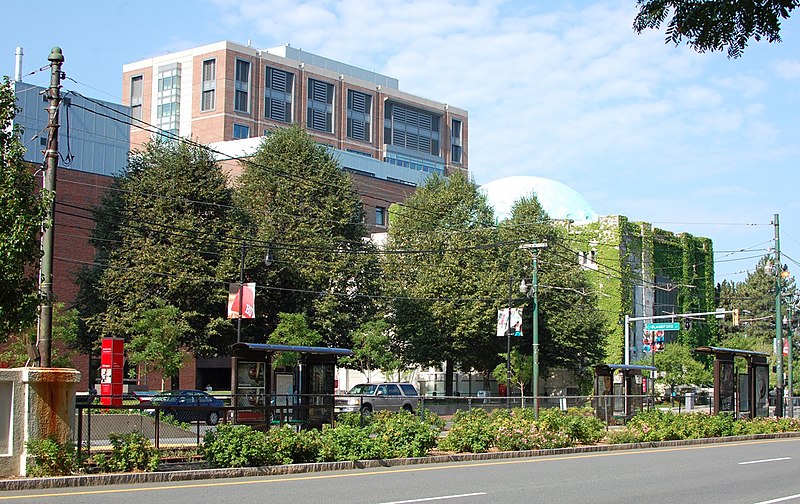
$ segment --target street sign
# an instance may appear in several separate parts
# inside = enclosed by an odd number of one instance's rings
[[[675,331],[680,329],[680,322],[669,322],[667,323],[647,323],[645,326],[645,330],[650,331]]]

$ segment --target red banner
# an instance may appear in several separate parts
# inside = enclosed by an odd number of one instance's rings
[[[243,289],[240,288],[240,284],[230,284],[228,300],[228,318],[233,319],[240,318],[240,309],[241,311],[241,318],[250,319],[255,318],[255,293],[256,283],[245,283]]]

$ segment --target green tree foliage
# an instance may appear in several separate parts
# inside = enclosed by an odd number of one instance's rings
[[[72,360],[77,343],[79,317],[77,309],[66,309],[64,303],[57,302],[53,306],[52,329],[52,348],[51,363],[52,367],[72,367]],[[12,334],[0,355],[0,362],[12,367],[24,366],[28,360],[27,345],[35,343],[37,332],[37,327],[33,325],[20,332]]]
[[[531,196],[518,201],[512,209],[511,217],[499,225],[503,242],[530,243],[547,243],[547,247],[538,251],[539,346],[540,376],[544,375],[547,369],[566,368],[581,377],[592,364],[599,362],[603,359],[603,347],[607,336],[603,313],[598,311],[596,295],[577,262],[564,231],[553,224],[535,197]],[[530,284],[532,279],[532,259],[530,251],[513,248],[510,253],[508,260],[515,272]],[[524,348],[532,348],[532,299],[524,298],[523,320]]]
[[[5,77],[0,87],[0,189],[0,266],[0,342],[5,341],[11,333],[21,331],[36,319],[38,298],[35,276],[30,273],[41,256],[38,238],[45,214],[46,204],[49,197],[41,193],[37,194],[35,180],[30,168],[23,161],[24,148],[19,140],[20,130],[11,128],[11,123],[18,111],[13,86]]]
[[[509,384],[506,359],[507,355],[504,353],[498,354],[503,360],[492,372],[492,376],[496,379],[499,384],[506,385],[516,386],[524,395],[526,383],[530,383],[533,373],[532,365],[533,361],[532,355],[524,355],[515,347],[510,354],[510,375],[511,383]]]
[[[308,325],[305,315],[301,313],[278,313],[278,319],[279,321],[274,331],[269,335],[268,343],[280,345],[303,346],[318,346],[322,341],[321,335],[315,330],[311,329]],[[296,352],[279,352],[275,357],[272,365],[276,368],[284,366],[291,367],[297,365],[299,356]]]
[[[700,361],[696,360],[690,348],[684,345],[675,343],[665,345],[663,351],[656,352],[655,357],[655,365],[659,371],[665,373],[664,378],[657,378],[673,388],[678,385],[685,385],[708,386],[712,384],[713,380],[712,374]]]
[[[749,273],[744,281],[734,283],[724,282],[717,287],[719,306],[731,309],[739,309],[740,326],[733,326],[731,317],[727,317],[720,327],[720,338],[725,339],[735,335],[743,334],[758,343],[770,343],[775,336],[775,289],[776,283],[775,276],[764,271],[769,258],[764,256],[759,261],[754,270]],[[786,291],[793,290],[793,281],[786,284]]]
[[[495,367],[500,344],[495,335],[495,316],[503,288],[501,255],[493,245],[497,237],[493,211],[476,185],[459,172],[446,177],[433,175],[407,201],[405,205],[392,209],[385,265],[387,285],[395,300],[392,308],[399,349],[407,363],[423,365],[439,365],[446,362],[446,395],[452,393],[452,375],[456,364],[464,371],[475,369],[487,372]]]
[[[162,377],[161,390],[165,389],[165,380],[177,374],[185,363],[186,355],[181,346],[185,334],[191,329],[188,323],[183,317],[179,309],[173,306],[163,306],[145,311],[138,320],[134,322],[132,329],[133,336],[127,347],[127,355],[130,363],[143,366],[145,373],[155,371],[160,372]]]
[[[259,292],[258,306],[265,306],[265,317],[256,322],[242,338],[252,340],[270,331],[277,324],[276,313],[304,313],[311,327],[320,332],[327,346],[350,347],[350,333],[375,312],[371,296],[378,292],[379,266],[374,246],[365,238],[369,236],[360,199],[353,189],[349,175],[343,171],[331,151],[315,142],[304,130],[296,127],[276,130],[266,137],[252,159],[244,164],[244,170],[236,185],[236,201],[246,216],[247,224],[239,233],[255,251],[247,255],[245,266],[245,281],[254,281],[265,288]],[[266,268],[262,259],[268,243],[274,248],[275,262]]]
[[[346,366],[351,366],[364,373],[368,381],[372,381],[372,372],[377,369],[381,370],[387,377],[404,368],[401,360],[395,351],[391,335],[391,326],[384,318],[366,322],[359,327],[352,335],[354,356],[340,359],[339,364]]]
[[[182,333],[180,345],[196,355],[214,355],[226,351],[232,339],[232,326],[226,319],[227,284],[235,274],[222,268],[221,255],[226,250],[234,216],[231,210],[232,196],[226,177],[206,149],[183,142],[169,143],[153,141],[131,155],[127,170],[116,182],[94,214],[97,227],[92,235],[96,249],[96,267],[82,273],[81,293],[78,299],[82,315],[88,318],[90,332],[85,336],[82,346],[90,349],[98,336],[132,337],[131,326],[149,309],[170,305],[178,309],[189,330]]]
[[[634,21],[634,28],[639,34],[646,29],[658,29],[666,22],[666,41],[678,45],[685,37],[688,45],[698,52],[726,50],[729,58],[739,58],[751,39],[758,41],[765,39],[769,42],[780,42],[781,21],[789,18],[793,10],[800,5],[799,0],[637,0],[639,11]]]

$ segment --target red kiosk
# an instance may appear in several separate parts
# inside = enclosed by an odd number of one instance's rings
[[[124,339],[107,337],[102,339],[100,375],[101,375],[100,404],[108,406],[122,406],[123,390],[124,356]]]

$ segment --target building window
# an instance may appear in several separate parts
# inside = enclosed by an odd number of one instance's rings
[[[181,67],[179,62],[159,67],[158,72],[156,110],[157,125],[159,129],[163,131],[162,136],[168,140],[173,140],[178,136],[180,121],[180,98],[181,76]]]
[[[462,162],[462,121],[457,119],[452,119],[451,126],[451,162],[461,164]]]
[[[385,227],[387,222],[386,219],[387,217],[386,208],[380,207],[376,207],[375,218],[375,222],[376,226]]]
[[[440,117],[429,112],[395,103],[387,102],[386,106],[384,124],[384,143],[436,156],[440,156]]]
[[[235,86],[234,107],[235,111],[250,113],[249,104],[250,62],[237,59],[235,69]]]
[[[266,72],[265,101],[265,118],[285,123],[292,123],[292,96],[294,75],[289,72],[267,67]]]
[[[371,116],[372,96],[355,90],[348,90],[347,107],[347,137],[350,138],[367,142],[371,142]]]
[[[131,116],[135,119],[142,120],[143,88],[143,76],[136,76],[131,78],[130,100],[131,112]]]
[[[244,125],[238,124],[233,124],[233,139],[242,139],[249,138],[249,127]]]
[[[333,133],[333,101],[334,87],[332,84],[314,79],[308,79],[308,86],[307,127],[313,130],[329,133]]]
[[[215,59],[207,60],[202,62],[202,90],[201,111],[209,111],[215,109],[216,88],[216,60]]]

